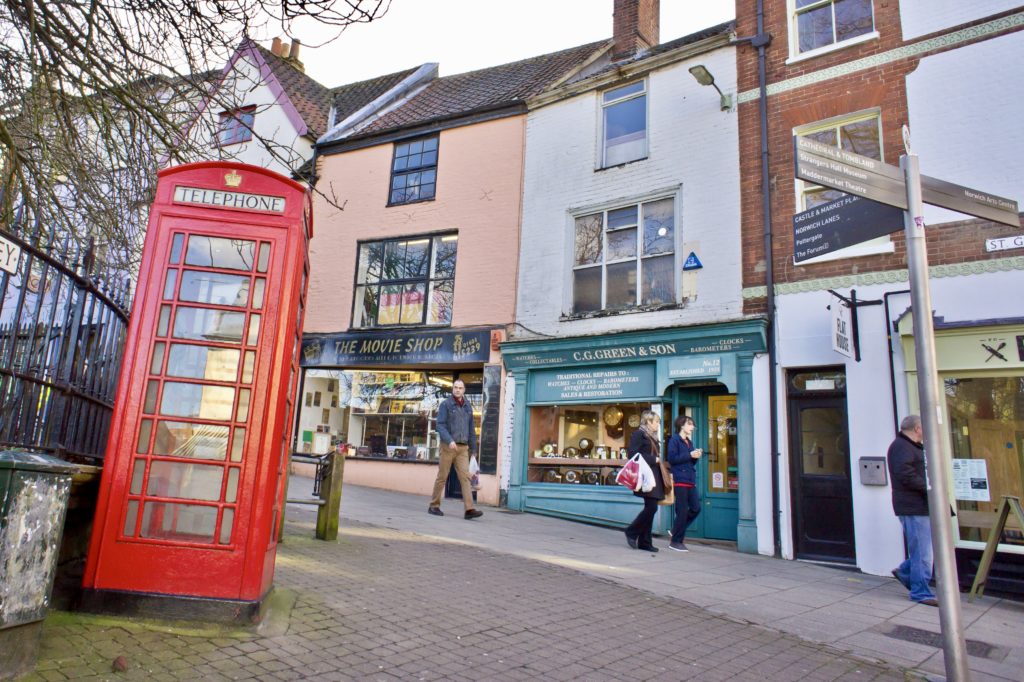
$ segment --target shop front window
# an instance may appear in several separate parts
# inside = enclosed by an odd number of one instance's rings
[[[958,511],[957,517],[960,539],[966,541],[985,542],[996,518],[996,513],[1003,496],[1024,497],[1024,376],[974,378],[945,376],[944,381],[952,456],[954,494]],[[1003,539],[1006,544],[1024,548],[1024,533],[1016,525],[1011,514]]]
[[[455,376],[450,372],[429,372],[386,370],[306,370],[303,389],[305,396],[294,445],[296,453],[320,455],[342,446],[348,456],[410,461],[437,461],[439,454],[436,418],[440,403],[450,395]],[[480,373],[463,373],[459,376],[467,385],[466,398],[473,407],[476,430],[479,439],[483,402]]]
[[[633,453],[628,452],[627,446],[634,431],[639,428],[641,411],[651,409],[651,403],[620,403],[612,404],[557,406],[537,406],[530,408],[530,428],[528,440],[528,482],[597,485],[615,485],[615,476],[618,470]]]

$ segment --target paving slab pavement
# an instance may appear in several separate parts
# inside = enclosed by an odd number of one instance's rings
[[[455,529],[499,545],[505,522],[516,528],[523,543],[544,526],[533,526],[531,519],[489,510],[481,521],[468,522],[453,514],[425,533],[355,520],[352,504],[392,525],[398,500],[348,487],[348,507],[337,542],[315,541],[312,509],[290,508],[275,573],[275,614],[257,631],[187,622],[175,623],[53,611],[44,623],[41,659],[25,682],[52,680],[293,680],[575,680],[707,680],[899,681],[909,679],[906,671],[889,664],[867,660],[769,628],[698,608],[684,600],[621,584],[585,568],[594,563],[580,558],[553,560],[560,545],[572,545],[580,528],[573,524],[547,526],[547,533],[532,536],[546,546],[529,557],[448,536]],[[622,543],[624,561],[609,565],[639,576],[658,561],[638,552],[629,555]],[[594,547],[601,547],[601,535],[589,535]],[[114,673],[111,663],[120,658],[122,670]]]
[[[856,655],[937,675],[944,674],[938,609],[910,602],[905,589],[891,578],[868,575],[856,571],[740,553],[720,543],[687,542],[691,551],[684,554],[667,551],[667,538],[655,539],[662,551],[656,554],[628,549],[621,531],[551,517],[480,506],[486,515],[470,522],[462,519],[461,500],[446,500],[442,506],[448,513],[443,518],[426,514],[427,497],[347,485],[342,494],[341,528],[354,521],[410,532],[436,541],[455,542],[566,568],[643,590],[654,595],[690,603],[712,613],[777,630],[811,642],[826,644]],[[969,664],[976,681],[1024,681],[1024,603],[985,596],[969,604],[965,593],[960,597],[969,649]],[[310,479],[292,477],[290,497],[309,497]],[[291,515],[313,514],[309,507],[289,507]]]

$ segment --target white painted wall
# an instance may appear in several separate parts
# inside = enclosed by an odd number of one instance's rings
[[[300,135],[296,127],[288,117],[284,108],[267,83],[262,80],[258,65],[244,57],[236,61],[233,69],[224,80],[222,88],[209,103],[189,133],[205,153],[202,159],[215,160],[230,160],[267,168],[288,177],[312,155],[312,142]],[[251,105],[256,107],[253,138],[249,141],[219,148],[214,142],[220,113],[228,109]],[[270,140],[275,153],[269,150],[263,140]]]
[[[1021,6],[1018,0],[984,0],[977,2],[958,0],[900,0],[901,20],[904,40],[909,40],[968,22],[980,19]]]
[[[778,296],[779,361],[781,369],[845,364],[847,380],[847,404],[850,435],[851,476],[858,567],[865,572],[884,576],[903,559],[902,531],[891,507],[891,487],[863,486],[859,481],[858,458],[866,456],[884,457],[894,435],[884,311],[882,306],[861,307],[859,319],[862,360],[859,364],[831,350],[831,314],[826,308],[832,297],[826,290]],[[1020,291],[1021,272],[1013,271],[931,279],[931,291],[935,314],[951,321],[1024,317],[1024,298],[1017,296],[992,296],[992,292]],[[783,555],[793,557],[791,490],[788,473],[789,451],[784,375],[780,376],[779,426],[782,457],[781,475]],[[897,335],[893,340],[898,413],[901,418],[909,413],[902,351]],[[763,498],[771,499],[770,472],[757,469],[759,541],[770,528],[761,528],[762,519],[771,520],[763,511]],[[884,292],[907,289],[905,281],[888,285],[856,286],[858,299],[882,299]],[[890,316],[893,322],[909,307],[909,296],[890,296]],[[848,295],[848,287],[838,291]]]
[[[649,158],[623,166],[595,171],[600,153],[601,115],[598,93],[590,93],[532,111],[527,124],[517,320],[527,327],[546,334],[569,336],[723,321],[741,317],[739,224],[740,218],[737,113],[720,111],[718,94],[712,88],[699,86],[686,69],[700,62],[707,66],[724,92],[735,93],[735,50],[730,46],[652,73],[648,83]],[[677,193],[676,237],[680,264],[693,249],[705,267],[696,273],[698,294],[685,308],[561,321],[562,314],[571,312],[572,276],[573,212],[629,204],[662,189]]]
[[[1013,199],[1024,206],[1024,187],[1020,180],[1024,175],[1024,100],[1018,88],[1024,81],[1024,33],[1017,32],[928,57],[906,79],[909,116],[913,150],[920,156],[921,173],[940,179]],[[925,205],[926,223],[932,224],[964,219],[964,215]],[[961,3],[972,7],[978,3]]]

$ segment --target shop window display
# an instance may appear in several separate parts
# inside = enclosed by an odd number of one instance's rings
[[[985,542],[994,523],[997,509],[1004,495],[1024,498],[1024,377],[944,377],[945,393],[952,453],[953,480],[960,540]],[[1024,532],[1014,524],[1012,514],[1002,542],[1024,548]]]
[[[317,399],[307,400],[300,413],[295,445],[296,452],[320,455],[341,445],[349,456],[408,461],[436,461],[439,456],[439,444],[436,429],[436,415],[441,402],[450,394],[455,375],[450,372],[430,372],[387,370],[331,370],[311,369],[306,371],[304,388],[307,397],[313,394]],[[462,373],[458,376],[467,384],[466,398],[473,407],[476,431],[479,438],[483,403],[481,373]]]
[[[530,408],[529,456],[527,477],[530,482],[593,485],[615,485],[615,475],[631,454],[626,449],[633,432],[640,427],[640,415],[643,410],[651,409],[650,403],[620,403],[614,404],[558,406],[537,406]]]

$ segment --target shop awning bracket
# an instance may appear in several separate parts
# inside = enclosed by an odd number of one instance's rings
[[[829,293],[836,297],[851,309],[852,329],[852,335],[855,361],[859,363],[861,359],[859,337],[858,308],[864,306],[880,305],[884,302],[880,299],[875,300],[857,299],[855,289],[851,289],[849,297],[845,296],[834,290],[828,289]]]

